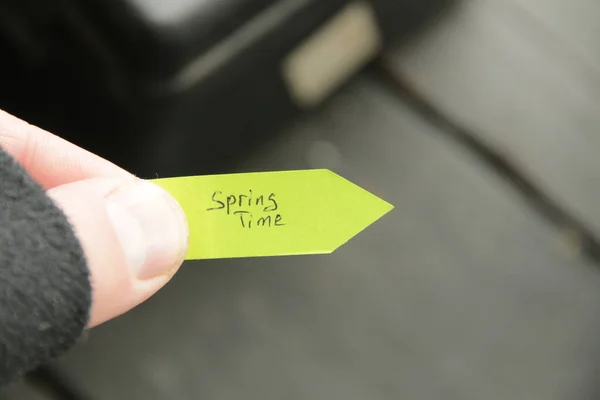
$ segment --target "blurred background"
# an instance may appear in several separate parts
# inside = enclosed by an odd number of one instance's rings
[[[600,1],[591,0],[0,0],[0,107],[114,161],[142,177],[327,167],[392,203],[395,210],[331,255],[258,259],[188,262],[164,291],[130,313],[91,331],[86,342],[65,358],[34,373],[0,395],[4,400],[237,399],[471,399],[584,400],[600,398],[600,251],[597,238],[600,223]]]

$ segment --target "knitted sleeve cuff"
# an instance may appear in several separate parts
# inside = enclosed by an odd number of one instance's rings
[[[47,195],[43,187],[33,180],[21,166],[9,155],[0,148],[0,388],[19,376],[60,355],[73,346],[79,339],[87,325],[91,303],[91,288],[86,260],[79,241],[66,217]]]

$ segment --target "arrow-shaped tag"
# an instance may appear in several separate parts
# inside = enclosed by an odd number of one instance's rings
[[[170,192],[179,203],[186,214],[190,231],[189,248],[186,259],[207,259],[315,254],[331,253],[374,222],[393,209],[391,205],[329,170],[298,170],[293,171],[246,173],[157,179],[152,181]]]

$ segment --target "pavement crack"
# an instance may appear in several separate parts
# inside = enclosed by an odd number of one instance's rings
[[[391,88],[393,92],[429,123],[435,126],[456,143],[474,155],[484,164],[497,175],[506,181],[535,212],[571,238],[575,238],[580,250],[581,255],[589,259],[600,267],[600,241],[593,229],[562,206],[542,189],[536,182],[493,147],[486,143],[477,132],[459,123],[439,109],[421,93],[406,79],[392,67],[392,62],[387,60],[385,56],[381,56],[375,63],[375,67],[377,78],[383,80],[387,88]]]

